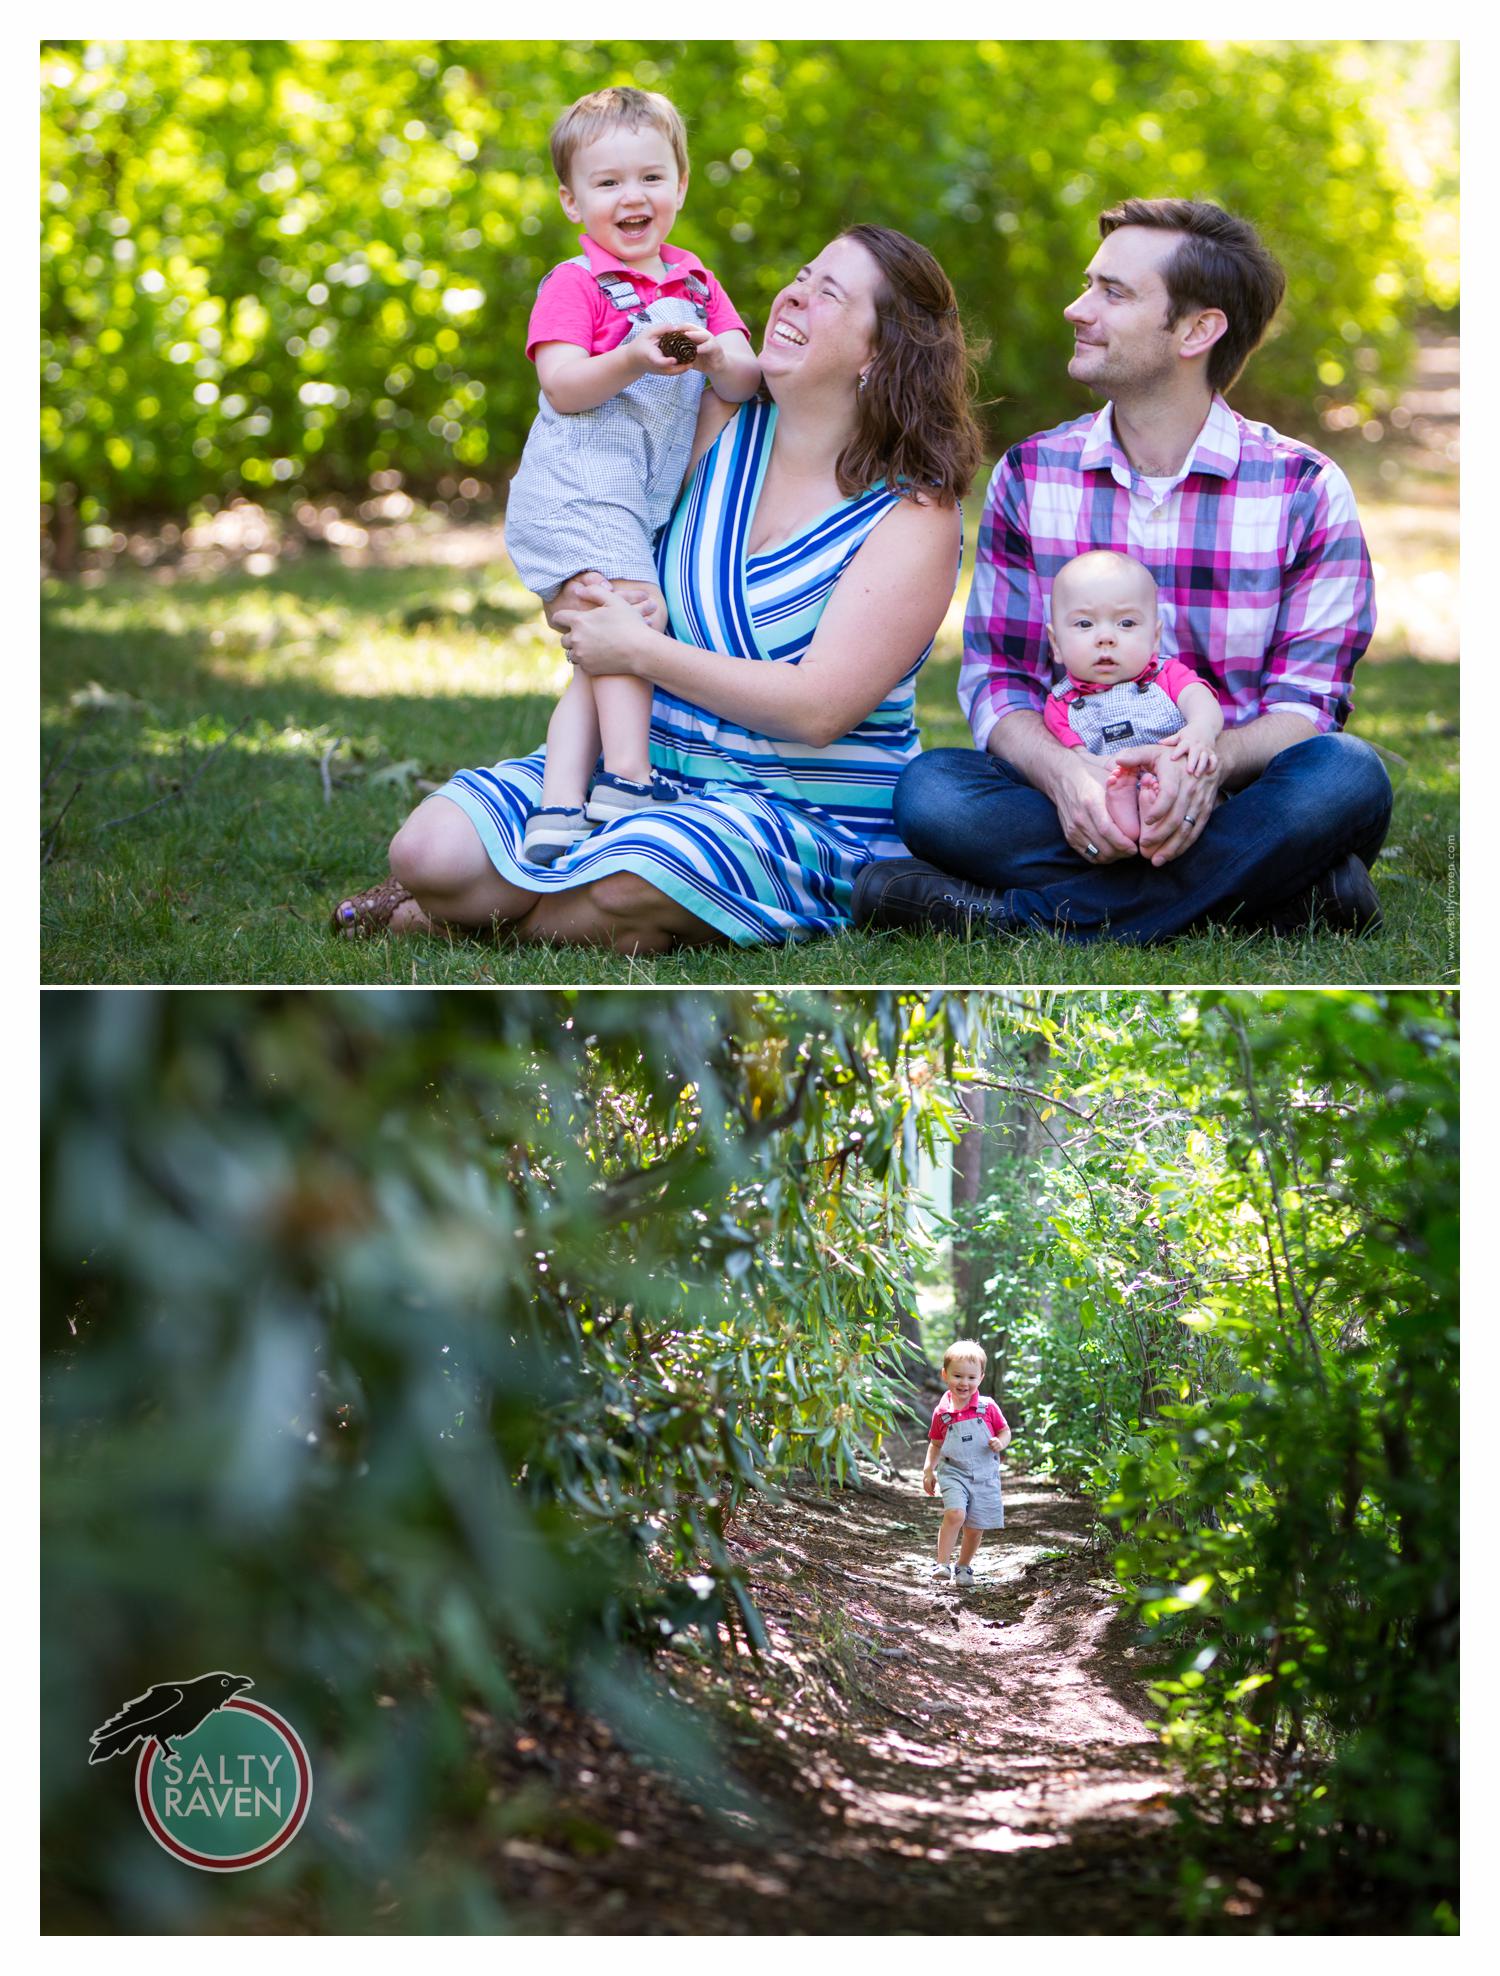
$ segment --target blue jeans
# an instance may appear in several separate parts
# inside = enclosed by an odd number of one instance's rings
[[[1074,851],[1063,836],[1054,805],[1013,767],[982,751],[943,748],[921,755],[905,770],[896,788],[894,824],[913,854],[950,873],[1001,894],[999,926],[1047,931],[1080,944],[1107,937],[1139,944],[1170,937],[1204,921],[1234,918],[1248,931],[1351,853],[1371,865],[1388,831],[1393,792],[1384,766],[1369,745],[1343,733],[1324,733],[1281,751],[1255,780],[1220,804],[1190,849],[1161,868],[1138,856],[1096,867]]]

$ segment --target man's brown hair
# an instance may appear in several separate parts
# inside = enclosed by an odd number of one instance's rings
[[[1207,373],[1211,389],[1223,392],[1230,387],[1261,340],[1285,294],[1285,272],[1249,222],[1211,202],[1176,198],[1130,199],[1100,213],[1098,223],[1101,240],[1122,226],[1136,226],[1175,232],[1184,236],[1161,270],[1168,295],[1168,328],[1194,308],[1217,308],[1226,315],[1227,329],[1209,351]]]
[[[553,125],[549,140],[553,165],[560,183],[565,184],[576,152],[616,125],[635,131],[648,127],[658,129],[670,142],[680,178],[688,175],[687,133],[680,113],[665,95],[628,86],[612,86],[583,96],[568,107]]]
[[[861,224],[847,228],[839,237],[859,242],[877,262],[883,275],[875,296],[875,349],[859,394],[857,431],[836,464],[837,485],[847,497],[880,483],[910,500],[926,495],[946,505],[963,499],[983,456],[983,440],[972,410],[972,363],[951,283],[935,256],[908,236],[887,227]]]

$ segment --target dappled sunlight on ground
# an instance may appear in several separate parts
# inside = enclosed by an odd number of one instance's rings
[[[482,1744],[494,1804],[529,1790],[538,1765],[548,1778],[546,1818],[487,1840],[484,1858],[518,1930],[603,1935],[1131,1935],[1181,1932],[1186,1839],[1175,1808],[1187,1786],[1153,1735],[1133,1624],[1123,1613],[1088,1504],[1044,1479],[1007,1473],[1007,1529],[987,1537],[976,1587],[960,1592],[928,1579],[938,1514],[919,1489],[922,1443],[906,1443],[858,1488],[751,1499],[729,1524],[728,1547],[747,1573],[770,1640],[761,1657],[724,1638],[724,1658],[670,1654],[661,1667],[703,1736],[717,1737],[717,1770],[631,1755],[607,1727],[556,1701],[532,1717],[524,1731],[490,1724]],[[1297,1911],[1283,1911],[1256,1834],[1245,1827],[1207,1838],[1195,1842],[1218,1891],[1193,1924],[1218,1934],[1297,1929]],[[1336,1888],[1315,1923],[1325,1933],[1341,1928]]]
[[[782,1701],[772,1738],[819,1814],[803,1843],[821,1886],[844,1888],[857,1876],[863,1931],[971,1932],[990,1927],[1109,1929],[1117,1912],[1080,1910],[1061,1923],[1045,1891],[1098,1871],[1111,1881],[1122,1834],[1135,1849],[1171,1832],[1170,1773],[1146,1723],[1146,1703],[1116,1598],[1092,1577],[1092,1515],[1080,1501],[1048,1483],[1010,1476],[1006,1530],[986,1538],[972,1592],[934,1584],[928,1577],[938,1525],[937,1505],[920,1495],[918,1449],[904,1449],[895,1473],[826,1499],[799,1497],[753,1507],[731,1540],[750,1568],[775,1651],[766,1691]],[[822,1932],[803,1916],[788,1915],[789,1928]]]

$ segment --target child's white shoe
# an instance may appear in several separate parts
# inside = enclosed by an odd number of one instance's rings
[[[644,783],[634,782],[602,770],[596,775],[585,813],[594,824],[605,825],[621,817],[677,802],[680,795],[678,787],[658,770],[653,769],[649,781]]]
[[[535,810],[527,819],[523,841],[523,855],[528,863],[551,866],[591,835],[595,827],[581,807],[550,806]]]
[[[975,1576],[972,1567],[968,1565],[961,1565],[955,1568],[954,1577],[955,1586],[960,1588],[972,1587],[975,1581]]]
[[[951,1565],[934,1562],[930,1569],[929,1576],[932,1581],[946,1583],[950,1581],[951,1573]]]

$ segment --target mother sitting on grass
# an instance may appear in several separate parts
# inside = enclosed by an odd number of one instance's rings
[[[903,854],[891,820],[895,782],[918,751],[913,686],[955,589],[961,543],[960,502],[979,463],[982,442],[970,408],[968,355],[951,285],[933,256],[902,233],[858,225],[835,239],[774,300],[760,357],[767,399],[731,407],[705,391],[687,483],[658,550],[672,636],[653,631],[634,608],[584,572],[548,608],[572,664],[590,675],[629,674],[653,683],[652,763],[679,784],[681,800],[613,821],[550,867],[524,861],[525,819],[540,800],[543,753],[459,773],[406,820],[390,847],[391,882],[338,909],[348,928],[416,932],[497,926],[526,939],[608,946],[623,954],[655,954],[683,945],[780,942],[847,926],[853,876],[866,859]]]

